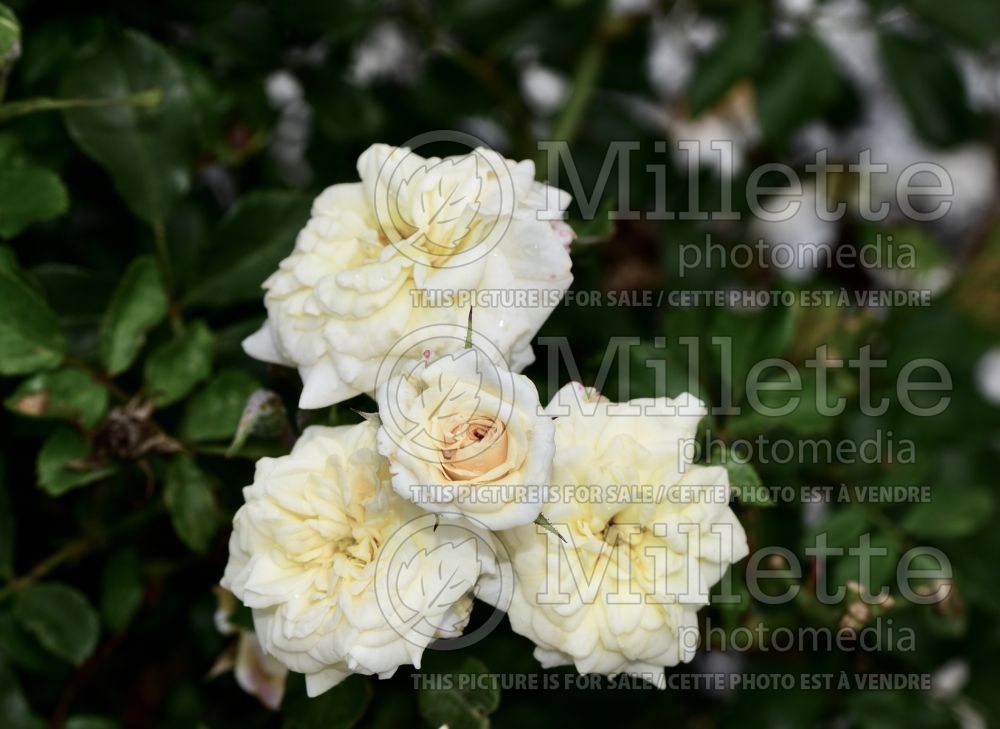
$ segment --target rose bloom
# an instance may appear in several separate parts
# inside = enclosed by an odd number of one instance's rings
[[[665,686],[664,668],[692,658],[697,641],[697,610],[709,602],[709,591],[730,565],[748,554],[745,532],[728,504],[729,484],[724,468],[692,466],[684,457],[684,444],[692,439],[706,407],[694,397],[642,399],[616,405],[575,383],[561,389],[547,409],[556,415],[556,454],[553,468],[551,500],[543,511],[565,542],[533,523],[500,533],[512,557],[515,583],[508,614],[514,630],[536,642],[535,657],[546,667],[573,665],[582,673],[632,674]],[[626,485],[647,485],[651,488],[629,494]]]
[[[486,148],[456,157],[424,159],[406,149],[373,144],[357,161],[361,182],[330,186],[314,202],[311,219],[299,234],[292,252],[263,284],[268,318],[262,328],[243,342],[246,352],[257,359],[298,368],[304,383],[299,406],[317,409],[376,389],[380,365],[387,357],[420,359],[427,350],[434,356],[462,349],[462,337],[439,337],[429,344],[399,344],[402,337],[429,327],[452,327],[463,332],[470,308],[468,297],[481,290],[512,292],[527,290],[538,298],[521,307],[481,307],[476,310],[476,335],[491,343],[510,369],[518,373],[535,359],[530,342],[572,280],[568,246],[573,233],[560,219],[571,198],[566,193],[534,181],[534,163],[529,161],[515,163]]]
[[[468,530],[424,529],[410,533],[401,528],[422,517],[422,512],[396,495],[389,486],[386,463],[375,451],[375,424],[367,422],[358,425],[308,428],[287,456],[259,460],[253,484],[244,489],[245,504],[237,512],[229,545],[230,555],[221,584],[252,609],[255,631],[264,651],[292,670],[305,674],[309,696],[319,695],[353,673],[391,676],[401,664],[419,665],[423,650],[434,638],[459,636],[468,620],[472,605],[471,593],[483,569],[490,569],[489,550],[478,550]],[[445,574],[447,585],[438,584]]]
[[[377,436],[378,451],[388,459],[396,493],[432,512],[470,517],[489,529],[499,530],[532,522],[541,512],[554,454],[554,429],[551,417],[543,415],[535,385],[526,377],[500,368],[478,349],[469,349],[428,362],[416,362],[378,388],[377,399],[381,424]]]

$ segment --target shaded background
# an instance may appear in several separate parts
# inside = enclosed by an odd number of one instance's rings
[[[998,716],[1000,625],[996,499],[1000,387],[1000,235],[996,227],[1000,6],[992,0],[696,2],[497,0],[437,2],[74,2],[6,0],[15,15],[0,7],[0,66],[6,89],[0,114],[0,389],[4,398],[0,544],[0,717],[5,727],[320,727],[425,725],[527,727],[579,724],[775,727],[984,727]],[[890,364],[874,376],[875,393],[893,398],[888,412],[874,419],[857,414],[857,378],[836,377],[835,391],[852,399],[843,417],[823,418],[808,401],[782,420],[739,415],[705,424],[726,439],[757,436],[864,441],[879,433],[915,443],[916,462],[755,464],[733,474],[740,486],[928,485],[934,498],[921,504],[744,504],[737,507],[754,547],[781,544],[799,555],[817,530],[848,546],[864,531],[890,551],[872,582],[892,576],[898,556],[915,544],[938,545],[954,563],[950,598],[934,607],[897,603],[884,617],[916,631],[916,650],[706,653],[675,671],[932,673],[932,691],[415,691],[407,669],[388,682],[355,677],[318,700],[305,701],[301,679],[290,677],[282,709],[274,713],[240,688],[229,671],[209,676],[238,638],[217,630],[215,585],[225,563],[229,521],[260,454],[286,452],[293,433],[312,422],[353,422],[364,398],[321,412],[297,413],[298,375],[249,360],[238,345],[264,318],[259,284],[290,249],[314,196],[327,184],[354,180],[356,156],[374,141],[396,144],[434,128],[469,131],[512,158],[537,158],[539,139],[566,139],[589,192],[613,140],[636,140],[629,190],[634,209],[653,209],[657,192],[645,165],[667,165],[665,208],[686,210],[691,183],[700,188],[702,210],[719,209],[719,165],[708,152],[693,167],[675,151],[677,139],[731,140],[737,153],[734,206],[745,213],[744,185],[753,166],[779,160],[796,168],[816,196],[805,167],[819,148],[846,165],[867,148],[892,171],[874,199],[892,201],[895,176],[913,162],[931,161],[949,170],[955,189],[951,213],[930,225],[911,224],[894,205],[887,220],[872,225],[853,212],[831,224],[805,212],[778,226],[752,221],[607,221],[619,190],[613,175],[597,220],[584,221],[573,207],[575,289],[608,291],[702,289],[826,290],[929,289],[931,308],[771,307],[758,310],[559,307],[541,334],[568,336],[586,382],[593,382],[610,335],[641,336],[625,398],[654,394],[649,360],[668,358],[672,390],[687,381],[679,335],[702,341],[699,394],[715,402],[731,378],[739,400],[746,371],[760,358],[781,355],[802,366],[822,343],[847,360],[867,344]],[[679,249],[707,235],[724,244],[767,241],[862,247],[887,234],[914,247],[917,265],[895,270],[771,265],[704,267],[679,276]],[[821,607],[806,575],[800,600],[777,607],[755,603],[703,611],[717,626],[837,627],[849,606]],[[925,355],[945,362],[955,383],[950,406],[936,418],[907,416],[895,398],[895,376],[908,361]],[[505,627],[459,655],[427,655],[428,671],[538,672],[529,643]],[[245,402],[260,387],[273,392],[251,434],[227,457]],[[737,357],[731,377],[720,366],[711,336],[732,336]],[[843,174],[828,192],[833,202],[856,198],[857,179]],[[839,582],[855,577],[858,566],[843,558],[830,567]],[[547,397],[542,362],[528,369]],[[121,104],[84,108],[100,98]]]

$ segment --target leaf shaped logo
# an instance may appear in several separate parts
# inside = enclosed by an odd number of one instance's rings
[[[479,332],[472,331],[472,346],[468,346],[469,326],[455,324],[434,324],[408,332],[391,347],[389,353],[380,361],[376,377],[378,383],[382,436],[403,452],[426,463],[439,463],[442,448],[464,437],[463,422],[473,429],[479,426],[470,420],[487,418],[507,426],[514,411],[515,375],[510,370],[503,352],[490,340]],[[456,377],[446,379],[452,372]]]
[[[466,238],[480,213],[484,182],[484,172],[478,154],[461,157],[451,157],[438,160],[427,160],[396,185],[396,208],[404,229],[412,231],[408,244],[433,256],[447,255],[457,249],[470,246]]]
[[[476,642],[500,625],[513,593],[513,575],[509,553],[501,542],[493,537],[485,526],[456,512],[440,515],[424,513],[395,530],[380,551],[376,563],[374,585],[379,610],[389,626],[403,639],[422,649],[453,650]],[[474,598],[486,590],[486,602],[494,606],[493,613],[472,631],[466,632]]]
[[[423,623],[419,631],[433,635],[439,632],[452,632],[461,626],[456,624],[440,625],[432,622],[427,613],[435,615],[440,614],[443,621],[457,623],[461,616],[461,611],[456,615],[449,609],[473,591],[475,584],[474,576],[480,573],[480,561],[478,540],[473,535],[461,541],[444,541],[430,550],[422,548],[400,565],[395,577],[395,590],[399,607],[405,608],[406,612],[397,611],[413,628]]]
[[[437,425],[454,421],[456,413],[454,406],[460,401],[464,404],[464,412],[479,414],[482,400],[480,394],[483,388],[482,357],[476,350],[468,349],[457,353],[444,356],[456,360],[463,357],[476,357],[476,373],[479,379],[474,383],[467,381],[459,383],[456,379],[445,385],[444,378],[444,370],[439,370],[438,387],[432,388],[438,401],[422,421],[413,423],[413,427],[421,429],[413,437],[414,442],[435,451],[434,460],[438,459],[435,452],[446,444],[444,438],[434,434],[451,430]],[[425,389],[420,395],[422,402],[429,390]],[[500,413],[490,414],[498,417]]]

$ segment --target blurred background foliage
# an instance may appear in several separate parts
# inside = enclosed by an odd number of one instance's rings
[[[912,727],[987,726],[999,717],[1000,531],[994,528],[1000,424],[1000,230],[996,229],[1000,6],[993,0],[545,1],[165,0],[157,3],[6,0],[0,9],[0,374],[3,443],[0,477],[0,713],[3,727],[337,727],[614,725]],[[784,356],[801,366],[825,343],[834,357],[855,358],[863,345],[889,364],[873,374],[873,391],[893,402],[878,418],[858,413],[856,377],[836,374],[833,389],[852,403],[840,418],[821,417],[808,397],[786,418],[720,417],[706,424],[716,436],[864,441],[878,432],[915,443],[915,463],[762,463],[733,470],[738,486],[928,485],[934,498],[926,504],[745,504],[738,507],[754,547],[780,544],[799,555],[816,530],[848,545],[863,531],[890,551],[883,577],[906,548],[926,543],[942,548],[955,565],[954,591],[942,605],[917,607],[899,599],[888,617],[917,633],[916,650],[707,653],[675,672],[927,672],[936,675],[934,691],[416,691],[407,670],[385,683],[356,677],[317,700],[306,700],[301,679],[291,676],[279,711],[266,708],[223,669],[248,616],[238,609],[219,633],[214,588],[225,564],[228,524],[259,455],[285,453],[296,432],[311,422],[351,422],[372,405],[362,398],[324,412],[297,412],[298,376],[248,359],[238,345],[264,318],[259,284],[288,252],[315,196],[327,184],[354,180],[356,156],[376,140],[395,144],[434,128],[475,133],[511,158],[539,158],[538,139],[567,139],[587,191],[598,178],[612,140],[638,141],[628,174],[632,208],[684,210],[697,192],[702,210],[720,210],[725,198],[707,140],[729,139],[737,153],[732,205],[747,213],[743,190],[753,166],[779,160],[802,172],[818,148],[847,165],[866,147],[896,173],[918,160],[946,167],[956,186],[952,211],[936,224],[913,225],[893,206],[886,220],[869,224],[853,213],[834,224],[799,215],[783,227],[757,228],[752,220],[606,220],[620,188],[609,184],[598,220],[584,221],[575,206],[574,289],[614,291],[736,289],[803,290],[932,289],[932,307],[875,309],[839,306],[748,310],[562,306],[541,333],[568,336],[585,382],[594,382],[611,335],[636,336],[626,397],[653,395],[650,361],[668,361],[672,391],[688,382],[681,336],[697,336],[703,365],[693,377],[702,395],[716,402],[729,381],[741,401],[744,374],[761,357]],[[681,272],[678,251],[708,234],[726,245],[772,237],[858,247],[890,234],[918,250],[915,268],[701,267]],[[801,599],[776,607],[752,601],[703,611],[718,625],[836,627],[845,611],[817,605],[806,574]],[[537,672],[529,643],[504,628],[460,655],[428,654],[424,671]],[[921,355],[944,361],[955,382],[950,406],[935,418],[907,415],[895,397],[896,374]],[[859,182],[842,174],[828,188],[829,201],[852,201]],[[670,147],[676,139],[705,139],[706,151],[692,163]],[[734,338],[734,372],[722,369],[711,336]],[[664,201],[646,165],[666,165]],[[857,573],[847,559],[830,566],[841,581]],[[528,369],[547,397],[543,359]]]

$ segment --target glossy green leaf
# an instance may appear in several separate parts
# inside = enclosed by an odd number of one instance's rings
[[[711,354],[717,362],[716,366],[725,386],[731,387],[732,404],[739,404],[748,382],[748,375],[759,362],[766,359],[780,357],[791,342],[798,312],[795,307],[769,307],[760,312],[731,309],[720,310],[712,321],[710,330]]]
[[[370,698],[370,690],[364,678],[360,676],[352,676],[328,691],[314,698],[307,697],[305,693],[304,681],[300,675],[290,673],[281,710],[291,729],[347,729],[354,726],[363,716]]]
[[[259,388],[257,382],[248,374],[240,370],[226,370],[221,372],[202,389],[191,398],[181,429],[182,435],[188,440],[199,442],[230,440],[236,432],[244,408],[250,395]]]
[[[32,714],[19,681],[5,659],[0,653],[0,715],[3,719],[5,729],[44,729],[46,723]]]
[[[463,660],[451,677],[450,685],[446,687],[419,689],[418,703],[421,716],[433,726],[448,725],[450,729],[487,729],[490,725],[489,715],[500,706],[500,689],[489,684],[485,687],[475,686],[464,686],[461,680],[462,676],[488,673],[487,666],[477,659],[470,657]]]
[[[847,552],[836,560],[836,565],[832,573],[832,585],[845,585],[852,580],[866,587],[871,594],[879,594],[885,586],[891,588],[896,584],[896,571],[900,557],[899,544],[895,539],[884,534],[875,533],[871,535],[868,547],[864,548],[859,541],[849,546],[861,553],[852,554]],[[867,576],[862,574],[862,565],[866,565]]]
[[[699,62],[687,91],[687,98],[690,115],[697,116],[718,101],[740,78],[750,78],[760,61],[764,36],[764,15],[760,4],[748,4],[732,20],[725,34]]]
[[[33,22],[24,49],[24,56],[18,61],[17,76],[26,88],[35,89],[44,88],[51,89],[57,86],[63,70],[90,51],[107,30],[109,26],[107,20],[98,16],[75,16],[65,15],[61,17],[50,17],[43,23]]]
[[[788,143],[794,133],[808,122],[821,115],[836,101],[843,89],[843,82],[838,74],[834,60],[822,42],[810,34],[802,34],[789,43],[780,45],[769,54],[757,81],[757,111],[764,137],[773,144],[780,147]]]
[[[794,376],[781,371],[777,375],[752,381],[748,397],[740,406],[740,412],[728,423],[729,435],[733,437],[743,437],[776,429],[789,430],[801,435],[816,435],[830,432],[837,424],[836,418],[820,410],[818,406],[820,399],[819,381],[813,370],[796,370],[799,380],[795,382]],[[828,401],[834,401],[838,398],[846,395],[841,380],[831,378],[825,394]],[[771,386],[796,388],[791,390],[766,389]],[[749,402],[750,393],[757,400],[756,405]]]
[[[130,264],[116,290],[101,325],[101,354],[107,371],[113,375],[123,372],[132,364],[144,342],[146,334],[164,318],[167,312],[168,300],[161,275],[156,263],[151,257],[144,256],[136,259]]]
[[[99,632],[98,616],[85,596],[74,588],[54,582],[28,586],[18,592],[14,604],[14,617],[28,630],[35,635],[44,646],[55,654],[76,665],[80,664],[92,654],[97,644]]]
[[[913,126],[923,138],[934,145],[943,146],[953,145],[970,137],[976,128],[976,121],[969,108],[964,85],[947,48],[936,40],[915,38],[883,31],[879,37],[882,60],[900,97],[907,108]]]
[[[146,363],[144,370],[147,394],[161,407],[171,404],[183,397],[200,382],[210,376],[214,354],[214,337],[210,329],[202,322],[196,322],[169,342],[152,353]]]
[[[76,715],[68,719],[65,725],[66,729],[118,729],[120,726],[117,722],[109,718],[92,715]]]
[[[58,496],[70,490],[93,482],[111,474],[114,469],[110,466],[102,466],[90,463],[88,459],[91,452],[91,445],[83,436],[70,428],[62,427],[51,434],[42,446],[38,454],[37,462],[38,482],[40,487],[52,496]]]
[[[278,191],[257,191],[241,199],[228,214],[218,230],[201,266],[202,274],[187,298],[193,303],[214,306],[223,306],[246,301],[260,301],[263,296],[261,285],[267,277],[277,269],[278,263],[292,252],[296,237],[308,219],[311,201],[307,196],[298,193]]]
[[[12,666],[33,674],[56,678],[64,678],[71,669],[62,658],[58,657],[42,645],[36,636],[19,623],[13,614],[13,601],[8,601],[0,612],[0,655],[6,658]]]
[[[905,0],[904,4],[930,25],[947,33],[959,40],[975,47],[985,48],[995,44],[1000,26],[1000,4],[992,0],[952,0],[946,3],[935,0]]]
[[[175,531],[180,539],[195,552],[203,553],[207,551],[212,537],[221,523],[221,518],[208,476],[203,472],[189,456],[181,455],[174,458],[169,467],[164,497]]]
[[[8,135],[0,135],[0,238],[13,238],[33,223],[50,219],[67,212],[69,195],[59,177],[54,173],[31,162],[18,151],[16,141]],[[3,21],[0,17],[0,28]]]
[[[48,302],[60,320],[90,324],[101,317],[107,309],[115,287],[121,278],[121,272],[100,272],[70,264],[56,263],[48,263],[30,268],[31,275],[38,280]]]
[[[38,374],[24,382],[5,401],[5,406],[13,412],[30,417],[73,420],[86,427],[93,427],[100,421],[107,409],[109,398],[107,389],[82,370],[71,366],[55,371]]]
[[[121,630],[129,623],[141,605],[145,590],[142,571],[142,564],[138,555],[134,550],[126,549],[116,553],[108,560],[101,578],[100,595],[100,611],[104,624],[112,631]]]
[[[353,140],[378,138],[386,125],[385,111],[371,94],[343,80],[341,75],[334,72],[322,78],[307,90],[307,98],[314,111],[317,125],[320,131],[332,139],[342,143]]]
[[[847,708],[852,718],[852,725],[864,729],[894,729],[898,727],[907,727],[907,729],[959,729],[963,726],[953,709],[944,702],[935,701],[926,696],[926,692],[877,690],[852,692],[847,698]]]
[[[3,314],[0,318],[0,375],[20,375],[54,367],[61,362],[66,348],[66,341],[55,315],[36,289],[28,282],[9,249],[0,249],[0,299],[3,303]]]
[[[969,485],[945,484],[941,483],[934,493],[938,497],[914,505],[906,515],[901,524],[902,528],[914,537],[928,539],[942,539],[957,538],[969,535],[991,522],[996,500],[988,488]]]
[[[727,450],[716,454],[712,461],[713,465],[722,465],[726,470],[733,493],[740,502],[751,506],[764,507],[775,506],[766,489],[762,488],[763,484],[760,476],[752,463],[736,461],[732,452]]]
[[[863,508],[857,505],[843,505],[832,509],[828,515],[811,529],[806,540],[806,546],[814,546],[818,535],[825,534],[828,547],[845,549],[857,546],[859,537],[864,533],[869,524],[869,519]]]
[[[6,72],[7,68],[19,56],[21,37],[21,28],[18,18],[6,4],[0,3],[0,78]]]
[[[155,89],[159,90],[161,102],[153,108],[125,104],[65,111],[64,116],[70,134],[83,151],[108,171],[118,192],[135,214],[148,222],[162,224],[177,200],[189,189],[191,169],[197,149],[197,128],[193,105],[182,69],[166,50],[147,36],[135,31],[113,32],[90,53],[67,69],[60,89],[66,98],[121,98]]]

